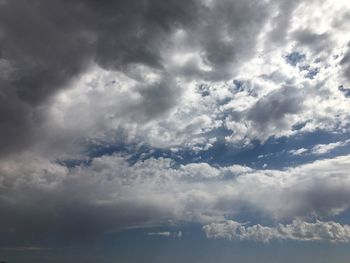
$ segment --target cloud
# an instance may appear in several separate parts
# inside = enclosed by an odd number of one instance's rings
[[[243,150],[257,140],[263,145],[268,139],[303,135],[315,131],[346,134],[350,126],[350,100],[346,95],[349,66],[348,28],[346,23],[349,6],[342,1],[259,1],[249,0],[187,1],[135,0],[127,1],[50,1],[36,0],[30,3],[26,1],[0,1],[0,204],[1,216],[0,245],[18,244],[22,247],[35,247],[39,242],[58,243],[91,242],[109,233],[128,228],[189,223],[207,224],[223,221],[248,213],[276,222],[295,219],[306,220],[338,215],[350,208],[349,177],[350,156],[342,156],[279,170],[253,168],[241,165],[221,166],[204,162],[188,163],[187,156],[213,153],[207,150],[220,144]],[[180,154],[184,164],[176,163],[173,159],[160,157],[137,159],[134,154],[102,152],[97,157],[93,151],[97,148],[117,150],[119,144],[130,150],[147,148],[154,152],[165,150]],[[325,154],[338,147],[347,145],[347,141],[316,145],[313,149],[297,149],[290,154]],[[316,229],[336,224],[323,222],[302,226]],[[72,161],[81,161],[81,165],[68,165]],[[266,231],[276,235],[276,231],[269,227]],[[295,237],[298,233],[291,231],[290,237]],[[294,223],[283,227],[290,230]]]
[[[148,1],[124,3],[117,3],[110,1],[98,6],[94,1],[76,1],[69,3],[55,1],[49,5],[44,1],[38,1],[34,4],[29,4],[24,1],[16,2],[6,1],[1,3],[1,55],[2,67],[7,68],[5,76],[1,79],[2,93],[1,113],[6,122],[1,126],[2,133],[0,139],[5,152],[25,146],[25,142],[29,142],[33,139],[36,128],[43,123],[38,119],[45,117],[45,113],[37,112],[48,99],[58,91],[66,88],[70,81],[85,71],[94,62],[107,69],[126,71],[130,65],[139,63],[157,70],[162,68],[159,43],[176,28],[192,23],[192,18],[196,19],[196,10],[200,10],[194,1],[187,1],[185,5],[174,2],[164,5],[159,1]],[[23,141],[16,142],[18,137],[24,137]],[[18,134],[11,135],[13,130],[18,130]],[[15,17],[22,17],[20,21]],[[191,13],[184,10],[193,10]]]
[[[126,3],[107,1],[103,4],[98,4],[94,1],[76,1],[70,2],[54,1],[48,5],[45,1],[36,1],[35,5],[22,1],[17,2],[7,1],[1,2],[0,20],[1,30],[0,38],[1,44],[0,48],[2,99],[0,112],[4,121],[1,128],[0,145],[4,152],[19,150],[35,140],[35,134],[41,129],[46,113],[45,103],[60,90],[66,89],[73,80],[86,72],[91,66],[96,64],[106,70],[120,71],[134,78],[140,77],[135,75],[135,68],[143,66],[160,75],[160,82],[139,93],[145,103],[138,106],[150,118],[172,107],[181,91],[174,85],[176,78],[189,75],[190,67],[194,67],[192,71],[210,80],[228,78],[238,63],[254,53],[256,38],[261,29],[261,25],[267,21],[270,7],[265,3],[238,1],[216,1],[210,4],[193,0],[184,2],[170,1],[165,5],[162,1],[152,0],[150,1],[133,1]],[[183,66],[185,72],[174,68],[170,58],[179,54],[187,54],[195,59]],[[203,71],[197,63],[205,64],[211,70]],[[183,32],[183,37],[178,38],[178,32]],[[19,134],[12,134],[14,129]],[[20,136],[23,140],[17,141]],[[162,94],[160,97],[154,94]]]
[[[346,47],[342,26],[330,31],[334,21],[334,13],[346,9],[339,1],[324,11],[320,19],[315,17],[329,1],[324,1],[320,4],[282,1],[201,1],[193,0],[182,3],[171,1],[166,5],[158,0],[133,1],[126,3],[107,1],[102,5],[92,1],[54,2],[49,5],[44,1],[34,3],[3,1],[1,11],[0,82],[2,89],[0,116],[2,120],[0,136],[1,155],[6,155],[27,149],[46,153],[54,148],[57,155],[75,154],[84,150],[79,142],[88,140],[113,142],[113,138],[126,133],[128,142],[148,144],[155,147],[166,148],[176,147],[202,149],[210,147],[209,138],[204,134],[219,127],[228,129],[233,133],[225,139],[230,143],[245,144],[257,139],[263,142],[270,137],[290,136],[296,133],[321,129],[328,131],[346,129],[349,123],[347,111],[349,101],[331,87],[341,85],[339,62],[346,69],[346,56],[341,56]],[[304,66],[319,73],[309,81],[305,81],[305,72],[290,68],[284,57],[295,52],[305,55]],[[208,87],[208,96],[197,96],[199,85]],[[232,85],[233,80],[244,83],[239,93]],[[308,123],[301,131],[294,131],[293,127],[303,122]],[[305,4],[316,11],[311,15],[306,13]],[[20,22],[13,17],[22,17]],[[315,24],[316,19],[323,21]]]
[[[317,54],[329,48],[329,47],[332,43],[330,39],[329,38],[329,34],[327,33],[318,34],[310,31],[311,30],[299,30],[293,33],[295,38],[299,43],[299,44],[304,45],[309,47]]]
[[[334,243],[350,242],[350,225],[344,225],[331,221],[327,222],[317,221],[314,223],[310,223],[298,220],[295,220],[290,224],[285,225],[281,224],[275,227],[270,227],[258,225],[246,226],[244,224],[230,220],[220,223],[213,223],[203,226],[203,228],[208,238],[222,238],[230,240],[251,240],[253,241],[267,243],[273,240],[283,240],[306,241],[326,241]]]
[[[290,154],[295,155],[302,155],[309,150],[305,148],[300,148],[298,149],[294,149],[289,151]]]
[[[316,145],[311,149],[311,153],[314,154],[320,155],[328,153],[337,148],[346,146],[347,145],[350,143],[350,140],[344,140],[346,141],[341,141],[333,143],[325,144],[320,144]]]
[[[343,70],[343,74],[347,81],[349,81],[350,79],[350,50],[348,50],[345,54],[341,61],[340,62],[341,66],[342,64]]]
[[[205,163],[182,165],[178,166],[170,159],[150,159],[130,164],[125,157],[116,155],[94,158],[90,165],[68,168],[38,156],[27,155],[0,162],[0,207],[3,212],[0,222],[2,226],[0,244],[12,242],[22,246],[27,242],[42,242],[53,236],[55,241],[64,243],[89,242],[100,238],[108,233],[132,227],[142,227],[183,223],[191,223],[207,224],[232,218],[248,211],[254,212],[257,220],[263,217],[275,222],[283,220],[319,218],[337,215],[348,209],[350,204],[348,172],[350,164],[350,156],[345,156],[323,160],[283,170],[256,170],[242,166],[212,167]]]
[[[343,147],[349,144],[350,142],[350,140],[343,140],[345,141],[340,141],[332,143],[326,144],[318,144],[314,146],[310,149],[301,148],[297,149],[290,150],[289,153],[293,155],[301,155],[308,154],[317,155],[321,155],[329,153],[338,148]]]
[[[151,232],[147,233],[147,235],[152,236],[159,236],[166,237],[181,238],[182,236],[182,231],[174,232],[170,232],[167,231],[163,232]]]
[[[293,87],[287,86],[272,92],[258,100],[255,105],[251,107],[247,113],[247,120],[252,121],[253,131],[259,132],[261,137],[264,138],[264,133],[266,140],[270,135],[272,130],[279,130],[291,129],[287,126],[292,124],[288,119],[288,115],[293,115],[297,114],[302,111],[303,105],[303,91]]]

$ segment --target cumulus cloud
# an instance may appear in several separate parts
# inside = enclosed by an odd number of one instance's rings
[[[220,223],[213,223],[203,226],[203,228],[208,238],[224,238],[230,240],[249,240],[267,243],[272,240],[283,240],[306,241],[326,241],[334,243],[346,242],[350,242],[350,225],[342,225],[333,221],[327,222],[323,222],[318,220],[314,223],[310,223],[298,220],[295,220],[290,224],[285,225],[281,224],[275,227],[271,227],[263,226],[259,224],[250,226],[230,220]]]

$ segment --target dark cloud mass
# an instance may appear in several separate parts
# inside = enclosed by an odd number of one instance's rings
[[[255,47],[255,40],[268,18],[273,5],[262,1],[216,1],[210,5],[195,0],[177,1],[144,0],[140,1],[73,1],[33,1],[18,0],[14,1],[2,1],[0,11],[0,67],[3,71],[1,75],[1,130],[0,142],[2,154],[22,148],[33,140],[34,134],[38,132],[45,112],[40,106],[57,91],[66,87],[70,80],[86,70],[94,62],[106,69],[122,71],[126,73],[138,64],[152,68],[173,78],[180,72],[211,80],[230,78],[238,64],[243,62],[251,54]],[[186,43],[181,43],[189,49],[195,47],[202,57],[204,62],[212,69],[203,71],[195,64],[187,63],[182,70],[166,69],[164,63],[168,55],[164,50],[171,46],[170,37],[179,28],[188,34]],[[168,95],[170,101],[176,92],[172,91]],[[155,110],[148,107],[146,111],[151,114]],[[149,100],[149,91],[144,94]],[[164,111],[162,103],[161,109],[155,111]],[[157,103],[151,107],[157,107]]]
[[[40,125],[35,116],[38,107],[47,99],[85,69],[94,61],[104,68],[109,69],[127,70],[128,66],[134,63],[140,63],[155,68],[162,68],[162,59],[159,54],[161,46],[166,44],[168,34],[175,28],[183,27],[192,23],[199,17],[196,13],[199,9],[194,1],[167,1],[166,5],[163,1],[106,1],[102,3],[95,1],[5,1],[0,4],[0,55],[1,65],[10,69],[1,75],[1,133],[0,144],[2,153],[22,147],[32,138],[34,127]]]

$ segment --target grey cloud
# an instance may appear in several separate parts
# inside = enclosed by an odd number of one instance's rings
[[[345,28],[346,30],[349,20],[350,22],[350,12],[347,10],[342,10],[343,12],[344,13],[339,16],[337,16],[333,19],[332,24],[332,26],[336,28]]]
[[[303,90],[290,86],[286,86],[272,92],[261,98],[248,110],[247,115],[247,120],[252,121],[252,125],[256,128],[253,129],[263,134],[265,133],[269,133],[270,130],[280,130],[286,129],[287,125],[292,125],[286,120],[286,116],[290,115],[297,114],[303,109]]]
[[[19,146],[27,145],[30,141],[28,140],[27,133],[30,133],[34,126],[36,121],[33,117],[34,111],[31,107],[17,97],[13,90],[11,86],[4,82],[0,81],[0,84],[2,89],[0,95],[0,121],[1,125],[0,134],[0,154],[6,152],[11,152]]]
[[[294,11],[300,2],[301,1],[288,1],[284,0],[278,2],[279,8],[277,11],[277,15],[272,19],[272,29],[269,33],[269,37],[267,38],[268,42],[266,43],[270,48],[271,42],[279,44],[285,42],[286,38],[290,24],[291,19],[293,16]]]
[[[16,246],[28,243],[47,242],[51,244],[89,243],[95,241],[107,233],[119,231],[124,228],[142,226],[166,221],[167,215],[171,214],[167,207],[151,197],[144,200],[136,197],[132,198],[128,197],[124,200],[117,198],[114,202],[107,196],[113,193],[105,187],[109,184],[115,184],[107,179],[94,179],[87,174],[71,178],[59,178],[59,171],[49,171],[50,167],[46,167],[47,171],[39,170],[36,175],[27,172],[25,176],[33,177],[24,179],[23,184],[19,178],[13,180],[10,178],[3,180],[0,190],[0,204],[3,214],[0,219],[1,225],[1,232],[0,245],[5,246],[13,243]],[[60,174],[64,177],[68,174]],[[103,195],[104,190],[107,195]],[[53,169],[61,169],[57,167]]]
[[[140,112],[141,114],[143,113],[146,120],[152,118],[156,118],[156,117],[165,113],[175,105],[177,101],[181,98],[181,94],[182,90],[175,82],[171,77],[164,77],[164,78],[150,86],[141,88],[138,90],[142,97],[142,101],[139,107],[144,112]]]
[[[289,136],[293,134],[293,126],[299,123],[305,117],[304,114],[311,114],[307,106],[312,95],[321,96],[315,92],[315,89],[308,86],[298,87],[290,84],[280,83],[281,87],[276,88],[269,92],[263,92],[267,87],[256,85],[251,91],[246,90],[252,97],[245,96],[245,106],[240,108],[232,108],[232,113],[225,121],[225,123],[232,133],[228,140],[236,143],[244,140],[248,143],[252,140],[256,139],[263,143],[269,138],[273,136],[278,137],[285,136]],[[235,96],[239,101],[241,96]],[[271,85],[269,82],[265,84]]]
[[[256,1],[214,1],[211,12],[212,12],[205,24],[198,37],[202,44],[204,49],[204,59],[213,69],[209,76],[210,79],[224,79],[228,77],[232,77],[232,70],[238,66],[232,67],[232,65],[238,65],[248,57],[252,55],[255,48],[256,42],[258,35],[261,30],[263,25],[268,21],[268,17],[271,7],[262,2]]]
[[[291,215],[304,218],[316,216],[317,217],[324,217],[337,215],[349,208],[350,200],[350,196],[347,191],[348,180],[347,179],[348,172],[343,168],[348,165],[347,157],[339,157],[322,161],[318,161],[298,167],[289,169],[280,173],[276,173],[273,171],[267,171],[264,178],[261,178],[259,187],[255,188],[255,193],[252,194],[248,192],[249,186],[254,187],[251,180],[258,179],[258,174],[255,176],[242,176],[237,179],[242,188],[240,199],[249,206],[253,205],[256,209],[260,210],[259,205],[267,209],[264,213],[277,218],[290,218]],[[274,177],[275,183],[271,183],[269,176]],[[289,180],[282,183],[282,178]],[[275,192],[271,196],[268,191]]]
[[[341,66],[342,64],[343,70],[343,74],[345,78],[349,81],[350,81],[350,45],[349,43],[349,48],[347,52],[344,56],[340,62]]]
[[[306,29],[304,30],[300,30],[293,32],[293,36],[297,41],[300,45],[304,45],[308,47],[316,53],[319,53],[328,49],[332,44],[329,33],[326,33],[318,34]]]

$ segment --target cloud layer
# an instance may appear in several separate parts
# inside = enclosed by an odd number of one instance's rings
[[[44,159],[27,156],[1,163],[0,188],[1,192],[0,207],[4,213],[0,220],[2,227],[2,242],[9,240],[25,242],[30,237],[38,241],[54,237],[56,241],[68,240],[72,241],[93,240],[107,233],[131,227],[145,227],[155,225],[177,224],[193,222],[203,224],[234,218],[247,211],[268,219],[272,222],[282,220],[322,218],[339,214],[350,206],[349,182],[348,173],[350,166],[350,157],[346,156],[323,160],[282,171],[276,170],[256,170],[243,166],[234,165],[226,167],[216,168],[204,163],[194,163],[178,166],[169,159],[150,159],[130,165],[124,157],[115,155],[95,158],[89,166],[80,166],[69,168],[55,163],[51,163]]]

